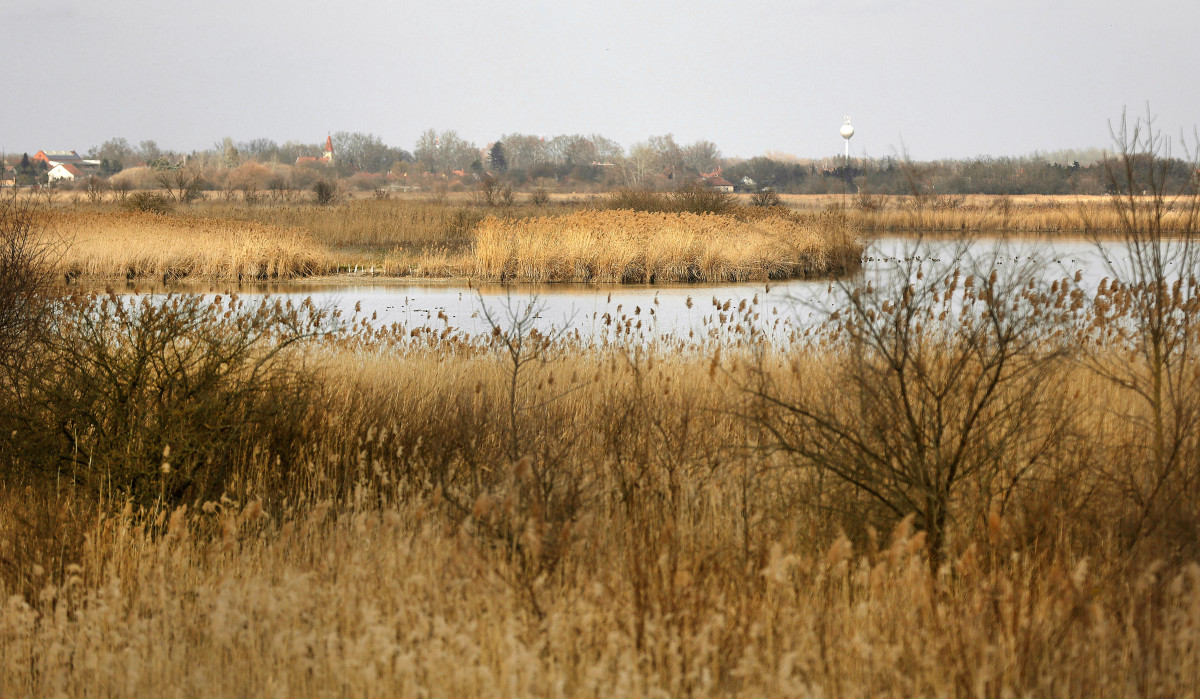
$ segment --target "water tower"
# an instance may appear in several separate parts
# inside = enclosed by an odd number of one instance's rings
[[[849,141],[854,134],[854,129],[851,123],[849,115],[844,117],[844,122],[840,130],[841,135],[845,141],[845,153],[847,167],[849,164]]]

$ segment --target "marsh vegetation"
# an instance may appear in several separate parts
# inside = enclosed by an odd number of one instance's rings
[[[694,187],[667,193],[626,188],[606,195],[521,197],[511,204],[486,205],[467,193],[434,198],[424,195],[350,199],[332,206],[283,200],[250,204],[217,200],[174,206],[159,195],[163,207],[126,207],[113,200],[101,203],[31,200],[44,230],[69,234],[73,242],[56,266],[60,274],[81,281],[273,281],[337,275],[391,278],[579,282],[711,282],[820,277],[854,271],[864,242],[878,236],[954,235],[969,238],[1003,235],[1119,238],[1122,222],[1105,197],[866,195],[832,196],[774,196],[730,195]],[[1186,211],[1167,208],[1161,222],[1168,234],[1186,225]]]
[[[714,306],[719,332],[694,338],[646,336],[641,310],[605,320],[601,338],[541,330],[536,303],[488,309],[486,332],[381,325],[309,304],[232,296],[135,297],[38,287],[0,309],[15,343],[0,388],[0,684],[13,696],[187,693],[673,695],[1177,695],[1200,683],[1200,529],[1200,376],[1196,363],[1200,290],[1195,259],[1200,202],[1193,188],[1174,198],[1150,169],[1146,194],[1107,202],[1126,253],[1094,288],[1029,262],[998,266],[985,256],[907,254],[884,284],[829,282],[834,308],[804,332],[773,336],[759,297]],[[19,253],[0,273],[44,273],[50,266],[26,208],[1,208],[0,230]],[[674,225],[705,213],[560,212],[556,230],[633,216]],[[503,239],[536,234],[543,219],[483,221]],[[1157,153],[1155,135],[1133,126],[1126,158]]]

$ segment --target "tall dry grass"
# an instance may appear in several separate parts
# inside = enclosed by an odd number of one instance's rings
[[[284,278],[328,273],[432,277],[480,276],[487,279],[543,281],[721,281],[826,275],[855,268],[853,235],[943,232],[961,235],[1008,233],[1105,236],[1120,228],[1121,220],[1103,200],[1048,197],[865,198],[785,197],[786,208],[733,207],[725,218],[594,210],[587,202],[563,201],[549,207],[521,206],[498,209],[424,199],[355,200],[339,206],[322,207],[287,203],[248,205],[217,201],[201,202],[164,217],[114,211],[106,206],[47,207],[45,214],[52,227],[77,241],[61,270],[66,274],[100,279],[186,277],[205,279]],[[1184,212],[1167,212],[1163,227],[1169,232],[1184,221]],[[492,213],[500,213],[502,221],[483,222]]]
[[[62,210],[46,214],[46,227],[71,240],[70,246],[57,264],[68,278],[83,277],[98,279],[174,279],[191,278],[221,280],[288,278],[322,273],[330,264],[328,252],[309,235],[300,229],[250,223],[127,212]]]
[[[475,275],[489,280],[555,282],[718,282],[824,276],[844,273],[858,266],[862,247],[853,237],[833,226],[802,225],[783,217],[764,217],[743,221],[728,216],[610,210],[577,212],[569,215],[520,220],[487,219],[478,226],[474,242]]]
[[[241,206],[212,202],[197,208],[197,213],[206,216],[250,221],[282,227],[303,229],[319,242],[332,248],[390,250],[396,248],[419,250],[436,248],[457,249],[469,245],[471,227],[484,216],[469,206],[456,206],[409,198],[382,200],[352,200],[340,206],[319,206],[298,204]]]
[[[637,588],[627,569],[630,554],[621,531],[586,533],[595,544],[573,571],[539,583],[547,599],[543,616],[534,618],[511,592],[505,551],[478,547],[470,528],[451,529],[411,504],[334,515],[322,504],[279,522],[265,517],[253,503],[173,516],[166,535],[153,538],[128,517],[111,517],[95,533],[103,536],[61,586],[47,586],[34,603],[11,599],[1,614],[6,642],[0,646],[0,684],[9,696],[205,695],[505,696],[926,695],[1168,696],[1186,694],[1200,678],[1195,645],[1200,569],[1146,570],[1127,588],[1113,584],[1110,570],[1082,562],[1045,571],[1020,553],[998,567],[987,563],[1005,547],[965,554],[945,576],[931,577],[920,558],[920,539],[901,527],[875,550],[857,551],[842,540],[815,552],[803,537],[780,537],[752,570],[733,576],[709,550],[712,532],[688,524],[657,536],[700,537],[682,556],[652,564],[653,598],[640,641],[635,633]]]
[[[62,271],[70,278],[114,279],[118,278],[275,279],[329,273],[437,277],[506,275],[495,271],[496,229],[480,225],[488,210],[469,206],[452,206],[421,200],[358,200],[342,206],[238,206],[208,201],[168,216],[114,211],[101,207],[51,208],[43,212],[47,226],[74,238],[71,253],[62,260]],[[562,281],[599,280],[728,280],[826,274],[853,267],[854,243],[822,224],[799,226],[759,216],[749,221],[690,219],[677,225],[648,225],[641,214],[589,212],[578,204],[566,203],[551,207],[519,207],[506,209],[507,226],[529,226],[534,235],[562,239],[551,231],[565,218],[573,233],[581,231],[580,222],[604,220],[602,235],[613,233],[617,225],[644,226],[618,234],[625,246],[637,245],[663,254],[616,252],[606,244],[572,242],[573,250],[544,250],[536,264],[578,265],[578,274],[561,274],[559,269],[543,270],[514,278]],[[581,254],[586,257],[570,261],[548,259],[556,254]],[[650,234],[667,236],[647,246]],[[707,235],[723,236],[704,243]],[[563,217],[555,212],[575,211]]]
[[[221,499],[143,513],[77,500],[78,547],[55,574],[50,560],[27,559],[19,572],[28,594],[10,598],[0,613],[0,687],[9,695],[249,694],[393,696],[397,694],[712,695],[1174,695],[1200,681],[1195,641],[1200,630],[1200,566],[1121,551],[1107,531],[1121,496],[1098,475],[1079,479],[1079,459],[1102,459],[1122,442],[1103,404],[1121,400],[1120,390],[1066,364],[1046,389],[1095,399],[1067,405],[1095,452],[1064,447],[1003,505],[960,502],[949,554],[937,572],[927,566],[925,536],[905,518],[884,531],[840,529],[855,518],[853,494],[752,446],[765,437],[742,419],[751,408],[736,386],[737,363],[756,361],[751,353],[728,353],[722,358],[626,350],[549,352],[523,376],[514,406],[508,392],[511,364],[482,341],[434,336],[378,344],[361,338],[314,351],[310,359],[323,366],[327,422],[308,437],[308,472],[288,490],[269,488],[250,473]],[[781,376],[820,374],[832,349],[800,355],[772,354],[763,361]],[[11,514],[0,519],[0,555],[9,559],[26,537]],[[514,463],[505,454],[514,438],[525,456]],[[264,453],[257,468],[268,471],[274,459]],[[799,390],[824,391],[818,380]],[[507,429],[515,406],[519,428]]]
[[[1110,197],[1062,195],[1014,195],[898,196],[862,194],[845,196],[823,195],[781,195],[785,205],[800,214],[815,215],[832,210],[843,213],[848,226],[854,231],[893,234],[918,233],[1004,233],[1077,236],[1095,234],[1104,237],[1118,237],[1123,222],[1113,209]],[[1166,231],[1178,232],[1187,222],[1186,206],[1167,213],[1164,223]],[[1152,197],[1147,196],[1142,199],[1148,203]]]
[[[416,201],[361,201],[338,207],[235,207],[208,203],[170,215],[114,211],[97,207],[43,210],[44,225],[74,240],[60,264],[61,272],[71,279],[285,279],[321,274],[353,273],[375,276],[476,277],[508,281],[704,282],[822,276],[843,273],[858,266],[862,247],[826,216],[800,223],[793,218],[760,214],[750,217],[581,210],[555,216],[556,208],[529,207],[510,211],[505,219],[484,219],[484,210]]]

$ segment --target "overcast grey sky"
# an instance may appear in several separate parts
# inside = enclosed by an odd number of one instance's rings
[[[329,131],[366,131],[410,151],[421,130],[452,130],[482,145],[504,133],[600,133],[626,145],[669,132],[681,143],[708,138],[730,156],[750,157],[771,150],[818,158],[841,153],[841,116],[850,114],[858,131],[851,144],[855,155],[883,156],[905,149],[913,159],[1023,154],[1040,150],[1108,145],[1108,120],[1150,107],[1169,136],[1199,124],[1200,0],[962,0],[610,1],[606,2],[455,0],[417,2],[278,0],[38,0],[0,0],[0,147],[11,153],[56,148],[86,149],[116,135],[183,151],[208,147],[224,136],[317,142]]]

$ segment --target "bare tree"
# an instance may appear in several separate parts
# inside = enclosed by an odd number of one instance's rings
[[[893,521],[912,514],[926,534],[932,567],[940,565],[947,534],[970,492],[976,505],[987,509],[994,498],[1007,498],[1058,437],[1041,383],[1065,352],[1061,343],[1051,341],[1047,324],[1058,312],[1047,308],[1036,265],[993,267],[1003,251],[993,251],[964,271],[955,263],[935,260],[970,259],[966,249],[934,251],[918,246],[908,250],[883,289],[849,283],[836,285],[834,307],[820,335],[820,361],[806,373],[796,357],[791,374],[774,370],[761,361],[744,385],[759,402],[754,418],[771,437],[768,446],[789,456],[793,467],[809,469],[849,486],[869,504],[858,514],[870,520],[872,510]]]
[[[126,138],[117,137],[110,139],[99,146],[91,148],[88,153],[89,157],[97,159],[112,161],[122,168],[133,164],[135,157],[135,151]]]
[[[479,157],[478,149],[473,144],[459,137],[456,131],[444,131],[439,134],[430,128],[419,137],[414,149],[413,157],[427,164],[433,173],[444,173],[456,170],[465,170],[471,162]]]
[[[682,161],[685,167],[691,171],[703,173],[711,171],[717,166],[721,156],[721,151],[712,141],[701,140],[682,148]]]
[[[202,178],[199,168],[185,165],[178,165],[157,170],[155,176],[157,182],[177,203],[189,203],[199,195],[199,188]]]
[[[108,187],[107,181],[96,175],[89,175],[84,183],[85,192],[90,203],[95,204],[101,202],[105,191]]]
[[[1171,157],[1171,144],[1154,125],[1149,114],[1130,123],[1125,115],[1111,130],[1116,153],[1105,161],[1111,204],[1119,222],[1119,243],[1106,242],[1094,221],[1088,223],[1113,283],[1101,286],[1093,308],[1092,333],[1110,333],[1108,343],[1084,342],[1085,361],[1096,373],[1132,394],[1134,400],[1114,408],[1134,428],[1124,452],[1111,459],[1111,478],[1135,506],[1125,533],[1130,546],[1167,525],[1187,531],[1195,544],[1195,519],[1200,513],[1200,358],[1196,355],[1200,334],[1200,239],[1200,194],[1191,175],[1200,164],[1200,149],[1181,161]]]
[[[643,143],[638,143],[631,148],[625,162],[624,174],[627,185],[641,185],[651,178],[654,173],[657,160],[656,152],[648,145]]]
[[[500,140],[504,145],[509,167],[515,170],[524,170],[539,163],[548,162],[550,158],[545,140],[538,136],[513,133],[501,135]]]
[[[121,178],[119,179],[113,179],[109,181],[109,185],[114,193],[119,204],[125,204],[132,186],[128,179]]]

